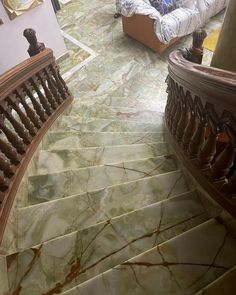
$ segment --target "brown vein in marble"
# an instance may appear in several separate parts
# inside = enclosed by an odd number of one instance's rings
[[[226,242],[228,235],[229,235],[227,231],[222,242],[220,245],[220,246],[215,255],[213,258],[211,265],[214,265],[215,262],[220,253],[224,246]],[[202,275],[191,284],[187,287],[189,288],[194,285],[199,281],[208,273],[211,268],[211,266],[210,266],[205,270],[207,271],[204,271]]]
[[[22,289],[21,283],[22,283],[24,279],[25,279],[32,269],[34,265],[39,258],[41,254],[41,249],[43,245],[39,245],[41,246],[37,249],[35,248],[31,248],[31,249],[33,253],[34,254],[32,259],[30,263],[29,264],[28,268],[23,275],[20,280],[17,286],[13,292],[12,291],[12,295],[19,295]]]
[[[143,178],[144,177],[149,176],[153,176],[153,174],[152,173],[163,166],[165,161],[164,161],[158,165],[152,170],[149,172],[142,171],[137,169],[129,168],[125,167],[123,162],[123,168],[122,166],[118,166],[110,164],[105,164],[104,166],[108,167],[121,169],[125,170],[125,174],[127,170],[130,171],[136,172],[139,173],[144,174]]]
[[[168,199],[172,196],[171,195],[177,184],[183,177],[182,173],[181,172],[179,178],[177,178],[175,182],[171,188],[171,189],[168,194],[166,198],[167,199]]]
[[[77,258],[75,262],[71,267],[69,274],[66,277],[64,281],[60,283],[56,283],[55,287],[47,292],[42,294],[42,295],[46,295],[59,294],[63,289],[66,285],[73,281],[73,279],[86,272],[93,268],[106,259],[118,253],[128,247],[135,242],[143,239],[152,237],[155,234],[159,234],[167,230],[169,230],[185,222],[191,221],[192,220],[205,214],[204,211],[203,213],[193,216],[183,221],[177,223],[171,226],[164,228],[161,230],[158,229],[150,233],[148,233],[133,239],[132,240],[121,247],[104,256],[92,264],[87,267],[83,269],[81,269],[81,263],[80,265],[81,258]],[[97,233],[94,238],[89,243],[90,246],[91,245],[98,235]],[[103,228],[99,232],[99,234],[103,231],[108,224],[105,224]],[[125,263],[121,264],[125,266]],[[89,246],[86,247],[87,250]],[[85,253],[85,251],[82,252]]]

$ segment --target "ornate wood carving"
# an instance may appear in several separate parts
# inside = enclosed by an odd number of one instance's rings
[[[30,55],[41,52],[30,58],[8,71],[0,77],[0,177],[0,243],[2,238],[4,230],[10,210],[14,200],[15,195],[28,164],[42,138],[54,121],[72,101],[72,97],[56,66],[55,59],[51,50],[37,45],[37,48],[30,47]]]
[[[170,140],[183,162],[191,172],[196,179],[209,193],[209,194],[227,210],[236,217],[236,203],[233,201],[236,193],[236,87],[236,73],[229,72],[191,63],[184,58],[183,53],[181,50],[171,53],[169,60],[169,75],[167,81],[168,100],[165,112],[165,120]]]
[[[30,56],[33,56],[39,53],[45,49],[45,47],[44,43],[41,43],[37,41],[36,32],[34,29],[30,28],[26,29],[25,29],[23,33],[23,36],[26,38],[30,45],[29,44],[28,52]]]

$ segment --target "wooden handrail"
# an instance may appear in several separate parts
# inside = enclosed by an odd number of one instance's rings
[[[58,117],[72,101],[72,97],[64,81],[61,76],[51,49],[44,49],[43,51],[19,64],[4,74],[0,76],[0,245],[4,232],[5,228],[15,197],[23,176],[32,157],[43,137],[47,131]]]
[[[167,135],[173,147],[183,163],[200,185],[208,192],[210,196],[235,217],[236,217],[236,115],[236,73],[201,65],[195,64],[185,59],[184,55],[184,51],[179,50],[171,53],[169,57],[169,75],[167,79],[168,89],[168,99],[165,112],[165,119],[167,130]]]

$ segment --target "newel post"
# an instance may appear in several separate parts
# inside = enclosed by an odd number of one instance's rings
[[[195,31],[192,36],[193,36],[193,40],[191,48],[187,49],[187,48],[183,50],[183,56],[188,60],[195,63],[200,64],[202,63],[203,55],[203,43],[207,35],[206,31],[203,29],[199,29]]]
[[[28,52],[30,56],[32,56],[36,55],[46,49],[44,43],[38,42],[36,35],[36,31],[35,30],[31,28],[28,28],[24,30],[23,35],[26,38],[30,45],[29,44]]]

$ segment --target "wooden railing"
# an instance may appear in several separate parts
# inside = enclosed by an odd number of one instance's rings
[[[54,121],[72,101],[72,97],[67,87],[60,74],[54,58],[53,53],[50,49],[44,49],[43,51],[21,63],[4,74],[0,78],[0,241],[1,241],[9,214],[20,183],[28,164],[40,142],[42,138]]]
[[[207,191],[209,195],[236,218],[236,118],[236,73],[226,71],[210,67],[195,64],[186,60],[183,56],[184,52],[179,50],[172,53],[169,58],[169,75],[167,79],[168,89],[168,99],[165,114],[165,118],[167,134],[173,148],[177,153],[181,160],[199,184]]]

